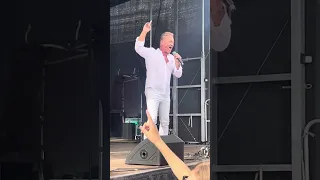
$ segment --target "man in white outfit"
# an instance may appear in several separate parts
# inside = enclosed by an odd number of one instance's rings
[[[210,3],[210,27],[211,25],[210,31],[211,29],[210,38],[210,42],[212,49],[218,52],[221,52],[225,50],[228,46],[230,42],[231,36],[231,24],[232,22],[229,16],[231,12],[228,14],[226,5],[221,1],[223,0],[211,0]],[[233,5],[233,1],[229,0],[231,4],[228,5],[231,6],[235,9],[235,6]]]
[[[182,77],[182,68],[178,59],[182,57],[178,54],[172,55],[170,54],[174,46],[174,35],[170,32],[166,32],[161,35],[160,44],[160,48],[156,49],[152,48],[144,47],[145,40],[146,36],[151,29],[151,22],[147,22],[144,26],[142,31],[140,35],[136,40],[135,46],[135,50],[139,55],[145,59],[146,69],[147,70],[146,77],[145,92],[147,107],[149,113],[155,124],[157,124],[157,117],[159,112],[159,118],[160,122],[159,129],[159,133],[161,136],[168,135],[169,131],[169,127],[170,99],[170,86],[171,74],[178,78]]]

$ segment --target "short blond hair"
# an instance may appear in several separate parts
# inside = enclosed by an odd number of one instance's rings
[[[210,161],[208,162],[202,162],[196,165],[196,166],[193,170],[197,180],[210,180]]]
[[[174,34],[170,32],[165,32],[161,34],[160,40],[162,40],[164,37],[169,36],[174,36]]]

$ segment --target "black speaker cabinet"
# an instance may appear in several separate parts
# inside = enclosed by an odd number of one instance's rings
[[[168,165],[166,161],[159,150],[147,139],[137,145],[126,158],[126,164],[137,165],[148,165],[161,166]],[[161,136],[163,140],[174,153],[182,160],[184,160],[184,142],[180,138],[175,135],[169,135],[167,136]]]
[[[130,140],[134,140],[135,138],[135,133],[136,125],[132,123],[123,123],[122,126],[122,138],[125,139]]]
[[[114,137],[121,138],[122,136],[122,130],[123,132],[122,127],[123,129],[122,124],[121,114],[117,112],[111,112],[110,115],[110,137]]]
[[[33,163],[27,163],[23,162],[19,163],[15,162],[9,163],[2,163],[1,161],[0,178],[2,180],[15,180],[22,179],[22,177],[31,180],[38,179],[38,175],[34,170],[35,164]]]

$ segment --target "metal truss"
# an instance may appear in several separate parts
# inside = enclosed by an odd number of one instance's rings
[[[200,71],[201,75],[201,84],[193,85],[192,83],[198,73],[197,72],[189,86],[185,85],[179,86],[177,78],[173,76],[173,84],[171,88],[172,90],[172,101],[173,99],[172,106],[173,112],[169,115],[173,117],[173,132],[177,135],[179,135],[178,127],[179,125],[179,118],[183,124],[188,130],[191,136],[195,139],[191,132],[181,119],[181,117],[189,117],[190,120],[193,117],[201,117],[201,142],[205,142],[208,138],[207,128],[207,113],[208,99],[205,98],[209,96],[209,92],[206,87],[208,85],[208,81],[205,80],[209,77],[206,78],[205,63],[208,56],[205,55],[205,51],[204,27],[204,17],[205,5],[204,7],[205,0],[202,0],[202,39],[201,56],[199,57],[185,58],[181,60],[184,62],[192,61],[196,60],[201,62],[201,67],[198,72]],[[179,89],[190,89],[193,88],[199,88],[201,92],[201,112],[197,113],[188,113],[180,114],[178,111],[179,104],[181,103],[185,96],[186,92],[184,94],[182,98],[178,100]],[[175,50],[178,51],[179,46],[178,42],[179,34],[178,36],[179,28],[178,14],[179,12],[179,0],[175,0],[174,8],[176,13],[174,14],[175,18]],[[150,15],[150,20],[152,20],[152,0],[149,1]],[[150,32],[150,48],[152,45],[152,29]]]
[[[291,80],[291,74],[289,73],[286,73],[282,74],[277,74],[259,75],[242,76],[226,77],[218,77],[213,79],[213,83],[216,84],[227,84],[244,83],[248,83],[263,82],[282,81],[287,81]]]
[[[291,0],[291,73],[278,74],[260,75],[229,77],[217,77],[216,67],[214,67],[213,74],[214,78],[213,79],[213,98],[217,97],[217,89],[216,85],[223,84],[246,83],[268,82],[277,81],[291,81],[291,160],[291,164],[277,164],[255,165],[219,165],[217,158],[217,153],[218,139],[216,131],[217,131],[217,114],[217,102],[212,102],[212,106],[214,107],[211,122],[215,128],[211,141],[211,153],[212,174],[211,179],[217,180],[217,173],[222,172],[256,172],[259,176],[260,180],[263,180],[263,172],[267,171],[276,172],[291,172],[292,176],[292,180],[300,180],[304,179],[309,180],[309,164],[305,166],[305,174],[303,171],[303,148],[303,144],[308,142],[307,135],[304,136],[306,140],[302,140],[305,123],[305,91],[306,87],[305,82],[305,64],[309,62],[310,57],[304,57],[305,42],[304,21],[305,14],[304,9],[305,0]],[[305,163],[309,163],[308,148],[308,144],[305,144]],[[217,65],[217,61],[212,63]],[[312,122],[316,124],[319,120],[317,121]],[[305,130],[307,133],[309,127]]]

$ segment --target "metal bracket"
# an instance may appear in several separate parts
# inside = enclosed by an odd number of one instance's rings
[[[308,56],[304,54],[301,54],[301,59],[300,57],[301,63],[302,64],[308,64],[312,63],[312,56]]]
[[[290,164],[262,164],[260,165],[213,165],[211,169],[211,171],[216,172],[258,172],[262,170],[262,171],[267,172],[288,172],[292,171],[292,165]]]
[[[181,114],[177,114],[177,117],[191,117],[189,116],[197,117],[201,116],[201,113],[183,113]],[[173,116],[173,114],[169,114],[169,116]]]
[[[305,84],[305,89],[308,90],[314,87],[313,86],[312,84],[311,84]],[[282,86],[282,89],[291,89],[291,88],[290,84],[289,86]]]
[[[188,125],[192,128],[193,127],[193,123],[192,119],[193,121],[192,116],[189,117],[189,121]]]
[[[201,85],[182,85],[180,86],[176,86],[176,88],[180,89],[193,88],[201,88]],[[170,88],[172,89],[174,87],[171,86]]]

